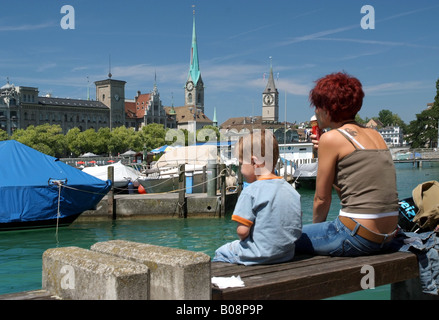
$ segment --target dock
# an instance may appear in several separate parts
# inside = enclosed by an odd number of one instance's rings
[[[96,209],[83,212],[76,221],[83,221],[117,219],[165,218],[170,217],[190,218],[191,217],[223,217],[225,213],[233,209],[239,195],[234,192],[227,192],[223,202],[221,194],[214,196],[210,196],[206,193],[201,193],[185,194],[182,203],[179,193],[149,194],[124,194],[114,195],[114,199],[111,201],[108,195],[103,198],[96,207]]]
[[[434,162],[439,162],[439,158],[416,158],[416,159],[398,160],[394,160],[394,163],[412,163],[413,165],[413,167],[422,168],[423,163]]]

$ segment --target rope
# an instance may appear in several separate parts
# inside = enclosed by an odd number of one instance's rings
[[[54,184],[58,186],[58,198],[57,213],[56,230],[55,236],[57,244],[58,246],[59,244],[58,231],[59,227],[60,209],[60,204],[61,188],[63,185],[62,181],[58,180],[54,180],[53,183]]]
[[[202,185],[209,182],[213,180],[215,180],[222,176],[224,171],[227,171],[227,168],[221,170],[221,172],[215,177],[207,180],[198,184],[192,185],[192,188],[195,187]],[[147,193],[150,194],[160,194],[175,193],[184,190],[188,189],[190,187],[184,187],[186,188],[177,189],[170,191],[161,192],[155,193]],[[153,188],[159,185],[160,184],[158,184],[151,188]],[[161,183],[161,184],[169,180],[171,179],[169,179],[165,181]]]

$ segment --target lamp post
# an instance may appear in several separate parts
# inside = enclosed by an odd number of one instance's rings
[[[194,145],[196,145],[196,129],[197,131],[196,123],[196,119],[197,115],[201,112],[201,109],[198,108],[194,106],[195,107],[189,107],[189,110],[192,115],[193,115],[194,121],[193,129],[194,137]]]

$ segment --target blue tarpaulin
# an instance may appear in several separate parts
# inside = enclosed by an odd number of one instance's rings
[[[66,164],[54,157],[46,155],[14,140],[0,142],[0,223],[13,223],[41,221],[60,218],[60,219],[79,214],[86,210],[92,209],[108,192],[111,187],[111,181],[103,181]],[[58,204],[59,192],[60,192],[59,218],[58,214]]]

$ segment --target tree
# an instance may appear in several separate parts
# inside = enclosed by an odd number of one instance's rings
[[[9,137],[6,131],[2,130],[0,130],[0,141],[4,141],[9,139]]]
[[[138,151],[142,150],[141,139],[137,137],[137,133],[133,129],[127,128],[125,126],[121,126],[116,128],[111,131],[111,136],[109,142],[109,151],[113,154],[122,153],[130,149],[134,149],[134,150]]]
[[[154,123],[152,123],[142,127],[142,129],[138,132],[142,146],[146,148],[149,151],[165,144],[168,141],[165,141],[166,131],[163,125]]]
[[[80,133],[80,129],[76,127],[69,130],[66,135],[66,142],[67,148],[71,154],[69,155],[78,156],[82,153],[79,141],[78,136]]]
[[[26,129],[18,129],[12,134],[11,139],[15,140],[24,144],[39,151],[52,156],[60,157],[66,153],[67,148],[65,136],[62,133],[62,128],[58,125],[51,125],[46,123],[42,125],[36,126],[31,125]]]
[[[438,135],[439,107],[439,78],[436,83],[437,94],[434,101],[433,106],[423,111],[419,114],[416,114],[416,120],[411,121],[408,127],[408,140],[411,144],[412,148],[433,147],[437,147]]]

